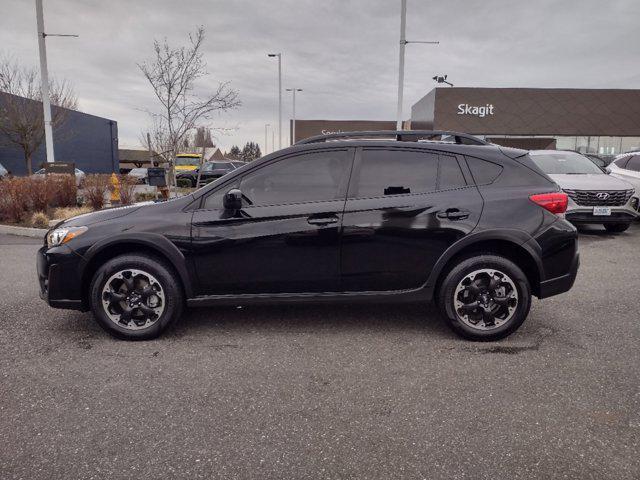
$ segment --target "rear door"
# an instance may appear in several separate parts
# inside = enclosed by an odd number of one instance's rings
[[[434,264],[449,246],[475,228],[479,220],[482,209],[482,199],[477,189],[463,172],[458,157],[444,153],[417,148],[366,147],[358,149],[343,215],[343,235],[341,251],[342,291],[386,291],[418,288],[425,283]]]

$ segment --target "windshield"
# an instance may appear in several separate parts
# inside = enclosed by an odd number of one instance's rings
[[[530,152],[530,157],[539,168],[546,174],[604,174],[601,169],[590,160],[583,155],[573,152],[562,152],[558,151],[553,153],[540,153]]]
[[[187,156],[185,157],[177,156],[175,160],[175,165],[184,166],[198,166],[200,162],[200,157],[198,156],[192,157],[194,156]]]

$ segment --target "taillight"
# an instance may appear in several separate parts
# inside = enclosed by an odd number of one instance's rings
[[[566,211],[568,204],[568,195],[563,192],[555,192],[553,193],[547,193],[531,195],[530,200],[545,209],[554,214],[561,214]]]

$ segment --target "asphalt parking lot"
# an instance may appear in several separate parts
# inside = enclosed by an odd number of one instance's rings
[[[625,233],[616,237],[594,228],[580,234],[582,266],[574,289],[567,294],[534,303],[529,318],[517,334],[502,342],[480,344],[459,340],[441,322],[432,307],[419,306],[308,306],[199,309],[190,311],[174,330],[156,341],[131,343],[114,340],[97,327],[88,314],[50,309],[38,298],[33,257],[40,241],[0,235],[0,479],[288,478],[336,478],[515,479],[519,478],[640,479],[640,224]]]

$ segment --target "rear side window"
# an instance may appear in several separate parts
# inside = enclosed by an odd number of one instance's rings
[[[438,190],[445,190],[458,188],[466,186],[466,182],[455,157],[440,155],[440,162],[438,184]]]
[[[405,150],[364,149],[362,153],[359,177],[354,188],[354,196],[364,198],[391,195],[424,193],[435,191],[438,172],[438,156],[429,152]]]
[[[626,169],[633,171],[640,172],[640,155],[636,155],[631,157],[626,165]]]
[[[502,166],[483,160],[473,157],[467,157],[466,159],[476,184],[481,185],[489,184],[496,180],[502,171]]]

